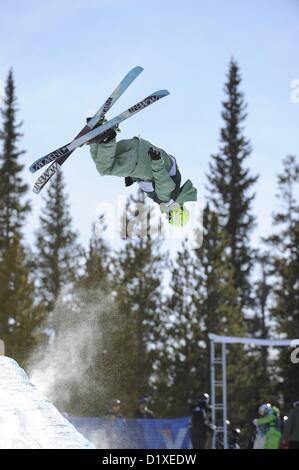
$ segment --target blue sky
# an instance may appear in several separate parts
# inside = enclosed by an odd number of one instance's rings
[[[224,82],[230,58],[234,57],[239,63],[243,79],[242,86],[248,105],[248,117],[245,130],[254,150],[248,162],[253,174],[260,173],[254,209],[259,223],[254,236],[255,242],[270,230],[272,211],[278,206],[275,198],[277,173],[281,170],[281,160],[287,154],[299,154],[299,103],[291,103],[291,81],[299,78],[299,0],[220,0],[175,2],[168,0],[25,0],[12,0],[1,4],[0,55],[0,81],[4,81],[11,66],[14,71],[20,110],[19,118],[24,120],[22,146],[26,150],[25,161],[26,167],[38,157],[70,141],[81,128],[87,115],[92,115],[130,68],[140,64],[145,70],[112,110],[110,116],[118,113],[153,91],[163,88],[170,90],[170,96],[126,122],[122,127],[122,138],[140,135],[158,145],[177,157],[184,179],[191,178],[198,187],[200,199],[204,202],[206,177],[210,155],[218,150]],[[87,242],[97,206],[100,201],[116,202],[118,195],[126,196],[128,192],[119,178],[100,177],[96,172],[87,147],[83,147],[73,154],[64,167],[75,227],[79,230],[83,243]],[[30,241],[37,226],[41,197],[32,194],[33,210],[26,232]],[[25,170],[24,175],[29,184],[33,185],[36,176]]]

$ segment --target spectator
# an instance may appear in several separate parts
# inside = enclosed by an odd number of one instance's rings
[[[247,447],[249,449],[254,449],[255,447],[256,442],[257,438],[257,429],[253,422],[251,424],[251,431]]]
[[[138,400],[138,408],[135,413],[135,416],[133,416],[137,419],[154,419],[154,415],[152,411],[148,408],[149,398],[148,396],[140,396]]]
[[[239,443],[241,431],[241,429],[237,427],[236,427],[232,429],[229,435],[229,449],[239,449],[241,448]]]
[[[210,422],[209,413],[210,408],[209,405],[209,395],[206,393],[201,393],[199,397],[197,402],[195,406],[192,406],[191,413],[191,417],[189,425],[189,429],[190,437],[193,449],[205,449],[207,437],[208,432],[212,432],[212,426]]]
[[[113,399],[110,404],[110,407],[106,416],[107,418],[114,419],[123,419],[123,417],[120,410],[121,410],[121,403],[119,399]]]
[[[236,427],[232,427],[230,421],[226,419],[227,430],[227,434],[228,434],[227,438],[228,442],[227,442],[229,450],[230,449],[240,449],[239,441],[241,432],[240,428]],[[224,432],[218,432],[216,435],[216,449],[223,449],[224,447]]]
[[[281,422],[279,410],[274,406],[269,403],[264,403],[259,408],[259,413],[261,417],[254,420],[253,423],[257,429],[257,434],[256,441],[254,447],[256,449],[278,449],[279,447],[281,436]]]
[[[111,449],[116,449],[127,448],[126,422],[121,413],[121,403],[119,399],[111,400],[109,409],[105,417],[107,421],[104,426],[107,437],[108,442]]]
[[[282,447],[285,448],[295,449],[299,449],[299,400],[293,403],[293,407],[290,411],[288,415],[288,419],[284,422],[284,428],[282,438]]]

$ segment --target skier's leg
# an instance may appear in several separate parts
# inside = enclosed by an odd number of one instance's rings
[[[281,433],[275,429],[271,429],[266,433],[265,449],[278,449],[279,447],[281,437]]]

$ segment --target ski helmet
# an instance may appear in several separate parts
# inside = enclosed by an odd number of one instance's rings
[[[209,394],[205,393],[201,393],[198,398],[198,403],[200,404],[204,404],[208,405],[210,400]]]
[[[177,227],[182,227],[187,224],[190,218],[190,214],[189,212],[186,208],[182,207],[178,207],[169,211],[169,223]]]
[[[111,401],[111,407],[118,406],[120,406],[121,402],[119,399],[114,399],[112,400]]]
[[[271,411],[272,407],[270,403],[265,403],[261,405],[260,404],[259,411],[258,409],[260,415],[263,416],[269,414]]]

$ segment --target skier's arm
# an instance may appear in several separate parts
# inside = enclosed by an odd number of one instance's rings
[[[132,172],[132,162],[137,161],[137,151],[133,139],[127,141],[126,144],[125,151],[123,145],[121,148],[115,139],[105,143],[92,143],[90,146],[91,155],[96,165],[98,172],[102,175],[110,175],[126,177]]]
[[[171,194],[175,188],[175,183],[169,175],[164,165],[164,162],[160,155],[160,152],[154,150],[150,148],[149,152],[148,152],[151,158],[151,165],[153,173],[153,176],[155,184],[155,191],[158,197],[161,201],[166,202],[170,200]]]

